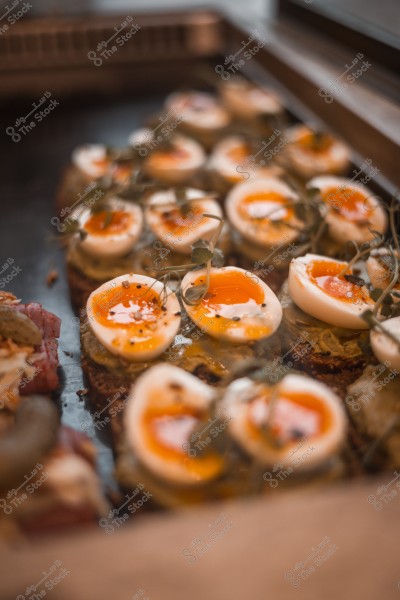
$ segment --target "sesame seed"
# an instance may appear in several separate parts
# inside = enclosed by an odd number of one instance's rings
[[[161,308],[162,311],[166,312],[167,311],[167,307],[164,305],[162,305]]]
[[[262,305],[262,307],[266,307],[266,303],[262,303],[261,307]]]
[[[174,316],[181,316],[181,311],[177,311],[179,312],[174,313]]]
[[[135,287],[138,289],[141,289],[142,286],[139,284]]]

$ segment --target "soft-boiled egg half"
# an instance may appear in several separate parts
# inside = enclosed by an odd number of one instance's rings
[[[211,198],[207,198],[207,192],[191,188],[187,188],[186,193],[187,199],[191,201],[183,207],[178,204],[174,190],[168,190],[157,192],[151,195],[146,202],[145,217],[150,228],[157,238],[173,250],[185,254],[190,254],[194,243],[200,239],[210,240],[218,227],[220,221],[203,215],[210,214],[222,218],[222,211],[219,204]]]
[[[331,237],[339,243],[344,243],[350,240],[360,243],[370,240],[375,236],[372,230],[383,234],[387,225],[386,213],[380,203],[364,185],[343,178],[328,176],[320,176],[312,179],[307,185],[308,190],[318,190],[318,197],[328,209],[326,219]]]
[[[210,94],[196,91],[174,93],[166,99],[166,108],[175,112],[176,116],[182,118],[182,126],[190,128],[194,130],[218,130],[227,126],[230,120],[228,112],[224,109],[216,98]]]
[[[210,406],[215,397],[215,390],[191,374],[177,367],[164,363],[152,367],[139,377],[131,389],[125,414],[126,438],[137,459],[155,476],[169,483],[180,485],[199,485],[209,482],[220,475],[224,466],[223,457],[207,448],[197,450],[191,442],[191,436],[196,429],[200,436],[204,427],[204,446],[209,428]]]
[[[374,303],[365,286],[359,286],[351,280],[352,270],[350,269],[344,270],[348,263],[320,255],[306,254],[306,255],[292,260],[290,264],[288,282],[290,295],[295,304],[308,314],[324,322],[334,326],[351,329],[367,329],[368,325],[360,316],[365,310],[370,309]]]
[[[245,343],[265,338],[273,334],[278,328],[282,318],[282,309],[278,299],[271,289],[260,279],[253,274],[240,268],[234,267],[223,267],[221,268],[211,268],[207,292],[204,298],[196,305],[186,305],[187,312],[192,321],[202,330],[212,337],[235,343]],[[207,285],[207,269],[201,269],[188,272],[182,282],[183,293],[187,292],[191,287]]]
[[[261,178],[239,184],[231,189],[226,199],[225,206],[228,218],[232,226],[246,239],[256,245],[267,248],[281,242],[288,244],[295,240],[298,235],[296,228],[301,226],[301,222],[296,218],[294,204],[298,199],[297,194],[288,186],[277,178]]]
[[[143,226],[143,217],[141,207],[114,197],[108,200],[105,208],[96,212],[86,209],[82,211],[78,218],[80,228],[85,234],[80,242],[80,246],[84,251],[93,256],[101,258],[109,258],[123,256],[129,253],[133,248],[141,234]]]
[[[169,347],[178,331],[181,320],[181,311],[179,302],[175,294],[164,284],[152,278],[143,275],[127,274],[115,278],[105,283],[98,288],[89,296],[86,307],[88,322],[96,338],[111,353],[133,362],[140,362],[154,359],[165,351]]]
[[[228,81],[224,81],[220,88],[220,93],[223,101],[227,109],[236,117],[243,119],[251,119],[263,115],[276,115],[282,112],[283,108],[277,96],[272,92],[266,88],[252,84],[252,83],[243,79],[231,79]]]
[[[325,133],[320,134],[313,132],[310,128],[305,125],[297,125],[286,130],[285,135],[289,142],[285,148],[284,152],[290,168],[303,178],[308,179],[319,174],[343,174],[348,168],[350,163],[349,154],[349,150],[345,144],[329,134]]]
[[[89,180],[100,178],[108,174],[112,176],[117,182],[124,183],[128,181],[132,173],[132,166],[129,164],[118,164],[113,162],[107,154],[107,149],[105,145],[99,144],[87,144],[76,148],[72,154],[72,163],[78,168],[82,175]]]
[[[230,384],[226,390],[223,401],[229,420],[229,432],[239,445],[258,463],[267,467],[280,463],[286,468],[290,466],[302,471],[308,470],[320,465],[337,452],[344,440],[346,425],[345,415],[339,399],[326,385],[303,375],[288,374],[273,387],[244,378],[239,379]]]
[[[369,279],[374,288],[385,289],[392,281],[394,273],[394,264],[392,255],[387,248],[382,247],[377,249],[372,250],[366,262],[366,268]],[[394,291],[400,291],[400,281],[394,287]]]
[[[372,329],[370,335],[370,341],[372,349],[375,355],[381,363],[388,361],[390,367],[400,370],[400,317],[393,317],[381,323],[381,327],[386,330],[399,341],[397,343],[388,335],[378,329]]]
[[[184,183],[194,176],[204,164],[206,158],[203,148],[195,141],[185,136],[177,135],[171,139],[167,148],[159,148],[155,147],[145,160],[143,168],[145,172],[152,177],[162,182],[173,185]]]

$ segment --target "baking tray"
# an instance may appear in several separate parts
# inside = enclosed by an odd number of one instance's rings
[[[0,75],[4,75],[5,97],[2,102],[5,127],[11,127],[18,117],[27,113],[32,103],[48,88],[59,104],[50,116],[18,141],[13,141],[9,132],[0,136],[0,155],[2,159],[0,182],[1,264],[10,257],[20,271],[3,289],[11,291],[25,302],[38,301],[62,319],[59,353],[62,379],[62,387],[59,399],[63,422],[79,430],[90,431],[91,415],[76,392],[84,387],[80,365],[78,324],[70,305],[63,254],[56,241],[56,228],[50,223],[53,216],[60,216],[55,201],[58,184],[74,147],[85,142],[104,142],[113,145],[125,145],[128,134],[152,114],[160,110],[166,93],[181,85],[199,85],[198,68],[208,66],[212,70],[230,54],[238,50],[254,28],[250,22],[244,23],[218,13],[203,11],[158,15],[156,21],[149,15],[139,15],[133,19],[142,25],[142,51],[114,57],[115,61],[96,69],[86,57],[73,53],[65,40],[81,28],[81,51],[85,52],[112,32],[112,27],[121,22],[124,15],[98,19],[91,17],[90,32],[84,19],[50,22],[38,20],[20,27],[18,34],[27,38],[50,31],[54,39],[61,39],[57,61],[48,47],[48,53],[37,53],[35,66],[35,50],[24,53],[10,43],[8,49],[0,44]],[[268,42],[240,73],[277,88],[289,108],[292,118],[305,120],[331,128],[349,141],[355,140],[354,133],[362,126],[373,138],[380,174],[370,183],[376,191],[387,198],[397,185],[390,177],[393,172],[392,148],[397,143],[370,121],[370,114],[358,115],[351,132],[347,129],[353,114],[342,97],[330,111],[318,95],[315,86],[288,56],[279,53],[272,29],[268,32],[258,25],[257,30],[260,35],[269,35]],[[111,446],[106,433],[100,438],[97,432],[93,438],[98,451],[98,465],[105,488],[115,487]],[[353,163],[360,166],[369,155],[362,154],[362,139],[354,146]],[[51,270],[57,271],[58,279],[52,288],[45,281]],[[144,50],[152,40],[154,51],[151,56]],[[17,83],[12,76],[19,68],[20,76]],[[85,30],[88,39],[83,43]]]

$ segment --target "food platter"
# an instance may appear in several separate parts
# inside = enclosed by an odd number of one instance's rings
[[[165,96],[164,89],[155,92],[144,84],[139,95],[131,95],[129,91],[98,99],[95,95],[60,96],[60,105],[42,125],[18,141],[7,138],[0,140],[6,164],[1,180],[2,202],[5,208],[2,223],[2,242],[7,258],[18,267],[15,274],[7,284],[6,290],[11,291],[24,302],[35,300],[62,319],[62,325],[59,350],[61,382],[58,398],[64,424],[90,435],[98,450],[98,465],[104,487],[107,493],[117,490],[114,474],[114,459],[110,432],[93,433],[92,416],[81,392],[87,387],[81,371],[79,320],[70,305],[64,257],[64,253],[57,242],[57,221],[64,206],[59,200],[59,187],[74,148],[85,142],[106,143],[111,146],[124,146],[128,132],[135,130],[155,114],[159,114]],[[352,117],[351,109],[346,104],[346,97],[338,99],[337,108],[328,107],[320,94],[309,95],[305,84],[301,94],[296,94],[295,85],[288,86],[294,66],[269,49],[251,56],[251,63],[244,73],[248,78],[270,86],[282,95],[291,124],[307,121],[346,138],[347,142],[355,142],[350,152],[352,173],[359,178],[369,177],[370,186],[386,203],[395,188],[395,182],[389,178],[394,173],[390,150],[392,141],[369,120],[369,115],[357,116],[356,130],[363,126],[372,132],[382,151],[382,160],[375,164],[376,148],[373,158],[361,153],[362,143],[356,143],[356,134],[345,130],[342,119],[344,114],[347,124]],[[215,69],[247,31],[244,27],[239,30],[234,21],[220,21],[214,16],[218,24],[224,23],[227,31],[224,48],[201,64]],[[20,112],[24,115],[24,100],[5,110],[7,122],[14,123]],[[359,457],[354,452],[354,445],[350,444],[347,457],[353,476],[359,473]],[[177,85],[195,85],[183,72]],[[379,164],[374,177],[368,176],[370,165]],[[57,82],[53,94],[57,98]],[[165,92],[170,91],[164,81]],[[192,57],[197,66],[198,57]]]

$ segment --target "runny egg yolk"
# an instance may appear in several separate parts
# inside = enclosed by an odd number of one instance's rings
[[[331,148],[333,144],[333,140],[330,136],[325,134],[321,135],[317,135],[312,132],[308,132],[301,136],[297,141],[301,148],[306,151],[314,154],[327,153]]]
[[[238,145],[230,149],[227,154],[228,158],[237,163],[244,160],[248,158],[251,152],[249,145],[243,144]]]
[[[288,202],[282,194],[272,191],[266,192],[255,193],[243,198],[239,205],[240,216],[246,220],[250,219],[262,225],[270,222],[286,220],[293,216],[293,208],[287,205]]]
[[[363,193],[353,188],[348,188],[344,187],[332,187],[324,191],[322,198],[325,203],[340,214],[344,218],[353,222],[361,222],[366,220],[370,217],[372,209],[367,204],[367,198]]]
[[[161,213],[165,229],[174,233],[177,237],[187,232],[187,228],[192,228],[198,226],[204,219],[202,216],[204,212],[200,206],[195,207],[193,206],[186,212],[179,208],[172,208]]]
[[[205,423],[203,428],[207,427],[207,412],[177,402],[166,407],[156,407],[160,396],[157,394],[147,410],[142,414],[142,429],[145,433],[149,450],[169,461],[178,461],[184,464],[196,479],[207,479],[212,478],[223,469],[223,458],[217,454],[205,448],[198,448],[196,456],[191,457],[187,450],[187,444],[190,444],[190,437],[195,428],[201,428],[201,423]],[[208,436],[204,434],[204,439]]]
[[[254,437],[267,439],[263,429],[268,422],[272,443],[275,436],[277,443],[294,443],[302,438],[310,439],[325,434],[332,425],[332,418],[325,402],[320,398],[309,393],[299,392],[288,392],[282,391],[278,392],[278,397],[273,400],[272,414],[270,416],[270,404],[272,397],[272,391],[266,391],[263,395],[259,395],[249,402],[247,422],[249,433]]]
[[[124,211],[108,211],[104,210],[93,214],[90,217],[84,224],[84,230],[88,233],[94,235],[102,235],[121,234],[127,231],[133,221],[133,217],[131,213]]]
[[[320,261],[316,260],[309,263],[307,267],[307,273],[311,281],[327,294],[339,300],[351,303],[355,303],[357,301],[367,303],[372,302],[368,294],[365,289],[347,280],[344,276],[353,274],[350,268],[343,275],[339,275],[343,269],[343,264],[332,261]]]
[[[119,285],[105,292],[100,292],[93,297],[92,307],[88,316],[95,319],[99,324],[111,329],[123,330],[125,334],[124,344],[138,350],[144,350],[158,345],[161,340],[161,334],[154,331],[155,326],[159,320],[166,317],[167,313],[158,293],[153,290],[146,284],[134,284],[126,282],[126,286]],[[119,345],[117,339],[114,344]]]
[[[265,298],[263,290],[251,277],[247,277],[244,273],[233,271],[228,271],[223,273],[213,273],[210,277],[210,281],[207,294],[199,304],[193,308],[193,312],[200,327],[206,331],[213,331],[217,333],[222,333],[229,329],[242,328],[241,317],[256,317],[260,306],[264,306]],[[246,324],[246,333],[249,339],[258,339],[269,334],[270,330],[266,325]],[[205,279],[200,277],[193,282],[195,286],[205,284]]]
[[[190,153],[184,148],[173,144],[172,148],[166,151],[157,151],[151,154],[148,160],[149,164],[162,168],[175,167],[182,161],[184,161],[190,158]]]

